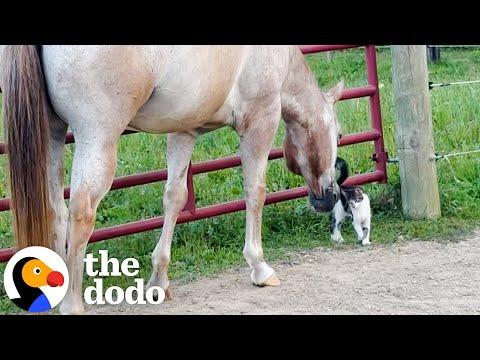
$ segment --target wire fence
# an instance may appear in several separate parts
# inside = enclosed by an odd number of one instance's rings
[[[476,49],[480,49],[480,45],[426,45],[428,46],[442,48],[461,49],[467,49],[465,48]],[[389,49],[391,45],[379,45],[381,46],[376,46],[377,49]]]
[[[434,161],[442,160],[446,160],[449,165],[451,171],[454,179],[456,183],[461,183],[461,182],[456,175],[452,164],[450,160],[451,157],[468,155],[475,154],[480,154],[480,149],[473,149],[475,150],[471,150],[459,152],[455,152],[444,154],[439,154],[437,153],[429,157],[429,160]],[[388,163],[392,163],[396,164],[400,162],[398,157],[392,157],[388,159]]]
[[[451,157],[458,156],[467,155],[475,153],[480,153],[480,149],[476,149],[467,151],[460,152],[456,152],[444,154],[439,154],[437,153],[429,157],[430,160],[433,161],[444,159],[447,159]],[[392,157],[388,159],[389,164],[390,163],[398,163],[399,161],[398,157]]]

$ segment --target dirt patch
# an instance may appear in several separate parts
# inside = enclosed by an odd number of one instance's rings
[[[155,306],[147,305],[98,306],[86,308],[86,314],[480,314],[480,231],[476,231],[470,238],[457,242],[409,242],[387,246],[374,245],[367,249],[328,249],[322,248],[295,254],[290,261],[274,264],[282,283],[280,287],[259,288],[251,285],[248,266],[230,270],[217,276],[185,284],[172,283],[174,299]]]

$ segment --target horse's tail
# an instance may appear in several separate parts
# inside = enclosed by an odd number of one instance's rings
[[[340,171],[340,174],[337,180],[337,184],[340,186],[342,185],[344,181],[348,178],[348,167],[346,162],[343,158],[337,157],[335,164],[335,168]]]
[[[5,47],[4,54],[3,90],[5,135],[7,147],[11,195],[11,206],[13,213],[13,229],[18,249],[30,246],[37,246],[53,248],[51,232],[52,212],[49,201],[48,178],[48,172],[47,167],[50,135],[49,131],[48,102],[44,79],[39,52],[36,46],[15,45]]]

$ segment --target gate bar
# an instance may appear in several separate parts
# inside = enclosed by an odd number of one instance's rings
[[[115,178],[110,190],[116,190],[163,181],[167,180],[167,168],[161,170],[141,173]],[[192,164],[192,175],[236,167],[241,165],[241,160],[239,156],[231,156]],[[359,133],[344,135],[340,140],[338,146],[344,146],[378,140],[381,136],[378,130],[372,130]],[[271,151],[269,156],[269,160],[279,159],[283,157],[283,148],[278,148]],[[0,199],[0,212],[10,210],[9,198]],[[70,192],[70,187],[64,188],[64,198],[69,200]]]
[[[135,222],[108,227],[96,230],[89,240],[89,244],[100,241],[152,230],[157,229],[162,227],[164,222],[164,216],[141,220]],[[179,224],[216,216],[245,210],[245,199],[217,204],[200,208],[193,213],[189,211],[183,211],[179,214],[177,222]],[[308,188],[306,186],[297,188],[270,193],[266,195],[265,205],[269,205],[298,198],[304,197],[308,195]],[[378,170],[370,173],[357,175],[348,178],[343,185],[347,186],[358,185],[379,181],[385,176]],[[7,262],[15,252],[13,248],[0,249],[0,262]]]

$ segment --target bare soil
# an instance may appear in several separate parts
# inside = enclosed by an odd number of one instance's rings
[[[257,287],[251,284],[248,266],[229,270],[219,275],[187,283],[172,282],[173,300],[167,300],[159,305],[147,305],[91,306],[86,308],[86,314],[480,314],[480,230],[460,241],[415,241],[398,243],[394,245],[374,245],[368,248],[322,248],[292,254],[291,260],[273,264],[283,284],[278,287]]]

